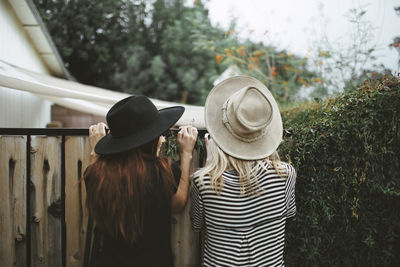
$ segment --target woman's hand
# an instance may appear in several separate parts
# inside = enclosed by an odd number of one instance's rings
[[[180,181],[176,192],[172,198],[171,208],[174,213],[181,212],[184,208],[186,204],[188,196],[189,184],[190,167],[192,158],[192,154],[197,138],[198,133],[196,128],[191,126],[182,126],[178,132],[177,141],[179,145],[181,174]]]
[[[177,141],[179,145],[179,150],[182,157],[183,153],[185,155],[192,155],[192,152],[194,148],[197,138],[198,133],[197,128],[196,128],[192,126],[182,126],[181,125],[179,133],[178,131]]]
[[[97,155],[94,151],[95,146],[100,139],[106,135],[106,124],[102,122],[99,123],[94,125],[91,125],[89,128],[89,136],[91,151],[90,156],[91,154],[92,162],[90,163],[93,163],[97,157]]]
[[[212,155],[210,146],[213,141],[208,133],[207,132],[204,136],[204,140],[206,149],[206,164],[210,162],[212,159]]]
[[[158,158],[158,156],[159,156],[162,145],[166,140],[164,136],[160,136],[158,141],[156,154]]]

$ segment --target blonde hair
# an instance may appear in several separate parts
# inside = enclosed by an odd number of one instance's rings
[[[198,170],[194,175],[199,178],[202,187],[204,184],[204,176],[210,176],[210,187],[218,194],[220,194],[223,188],[224,182],[222,175],[226,170],[235,170],[239,177],[240,191],[242,195],[252,195],[260,192],[258,185],[257,174],[260,169],[267,170],[267,166],[271,164],[274,168],[280,177],[284,176],[286,168],[282,168],[280,159],[278,154],[276,151],[271,155],[266,158],[258,160],[244,160],[233,157],[227,154],[217,146],[214,142],[210,142],[209,147],[209,152],[211,155],[211,159],[208,159],[204,167]]]

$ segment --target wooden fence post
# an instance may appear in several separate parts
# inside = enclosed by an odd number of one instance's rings
[[[1,237],[0,248],[0,266],[15,266],[19,267],[26,266],[26,176],[26,137],[22,136],[0,136],[0,226],[0,233]]]
[[[86,191],[84,182],[78,183],[84,171],[90,162],[90,146],[88,137],[66,137],[65,146],[65,167],[66,171],[65,176],[65,188],[66,192],[65,201],[66,244],[66,267],[80,267],[83,265],[88,217],[86,206]]]
[[[35,136],[31,138],[31,173],[30,200],[31,220],[31,262],[32,266],[62,266],[62,224],[61,220],[62,216],[61,183],[61,137]]]
[[[200,265],[200,252],[199,247],[200,243],[199,238],[199,234],[192,231],[189,213],[190,207],[190,196],[183,212],[179,214],[173,214],[172,219],[172,228],[171,232],[172,238],[172,247],[175,263],[175,267],[196,267]],[[198,151],[194,150],[193,155],[190,171],[191,175],[195,171],[196,171],[199,166],[199,160],[200,160]]]

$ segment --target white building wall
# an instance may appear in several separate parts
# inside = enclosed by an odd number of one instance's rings
[[[49,72],[33,46],[31,41],[15,14],[13,9],[7,0],[0,0],[0,60],[38,73],[48,74]],[[0,87],[0,127],[22,127],[26,128],[37,127],[45,127],[47,123],[51,121],[51,103],[40,98],[30,93],[2,87]]]

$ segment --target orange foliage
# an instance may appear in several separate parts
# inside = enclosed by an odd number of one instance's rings
[[[256,65],[252,63],[248,64],[249,71],[250,70],[254,70],[256,67]]]
[[[316,79],[315,77],[315,82],[318,83],[323,84],[323,80],[322,79],[317,77]]]
[[[289,71],[293,69],[293,67],[289,65],[284,65],[283,69],[284,67],[284,70]]]
[[[249,61],[256,62],[254,63],[259,63],[259,59],[256,57],[249,57]]]
[[[254,51],[253,54],[255,57],[260,57],[264,55],[264,51],[262,50],[256,50],[258,51]]]
[[[245,48],[246,47],[242,46],[240,48],[235,51],[242,56],[243,56],[247,55],[245,53]]]
[[[222,55],[218,54],[216,56],[216,63],[218,64],[222,61],[224,57]]]

